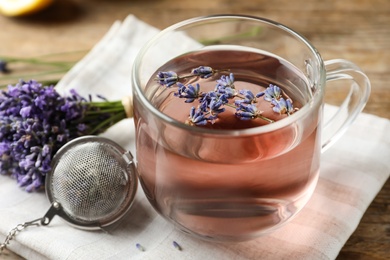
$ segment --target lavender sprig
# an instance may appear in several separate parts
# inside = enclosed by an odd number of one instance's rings
[[[281,98],[281,90],[278,86],[271,84],[269,84],[269,86],[264,92],[260,92],[258,95],[257,93],[257,97],[264,95],[264,100],[269,101],[271,102],[274,98],[275,99],[277,100]]]
[[[69,96],[65,97],[60,96],[52,86],[44,86],[32,80],[27,82],[21,81],[14,86],[9,85],[7,91],[1,91],[0,98],[0,174],[9,174],[16,179],[17,183],[27,191],[35,191],[43,187],[45,177],[51,170],[50,166],[52,158],[59,148],[69,141],[82,135],[97,134],[104,131],[113,124],[126,117],[121,101],[110,102],[106,101],[96,102],[80,96],[76,91],[72,90]]]
[[[206,66],[199,66],[199,67],[192,69],[190,74],[184,75],[177,75],[177,73],[173,71],[164,72],[162,71],[158,72],[155,79],[157,81],[162,85],[166,86],[168,88],[177,83],[179,83],[180,80],[191,77],[198,76],[201,78],[206,79],[212,76],[218,72],[225,71],[227,70],[215,70],[210,67]]]
[[[189,118],[186,122],[186,124],[191,125],[206,125],[208,120],[208,119],[203,111],[199,108],[191,107]]]
[[[210,67],[206,66],[199,66],[199,67],[192,70],[191,73],[192,75],[196,76],[200,76],[202,78],[208,78],[214,75],[215,71]]]
[[[178,82],[179,78],[177,74],[175,72],[171,71],[167,72],[159,72],[157,76],[157,79],[161,85],[165,85],[166,87],[170,87]]]
[[[6,88],[8,84],[13,83],[19,79],[24,78],[34,78],[47,85],[56,84],[63,75],[65,73],[84,55],[86,54],[87,50],[82,50],[78,51],[72,51],[68,52],[54,53],[32,57],[15,57],[3,56],[0,52],[0,88]]]
[[[192,103],[194,100],[203,96],[203,94],[204,93],[200,92],[200,85],[198,84],[197,83],[195,87],[190,84],[187,86],[179,82],[177,84],[179,88],[178,89],[178,90],[174,95],[180,98],[184,98],[186,99],[185,102],[188,103]]]

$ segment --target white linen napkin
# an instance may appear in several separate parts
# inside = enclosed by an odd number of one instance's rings
[[[363,214],[389,176],[390,168],[388,161],[390,157],[390,121],[373,115],[361,114],[343,137],[322,155],[320,180],[313,196],[299,215],[288,224],[271,234],[251,241],[231,244],[205,242],[191,237],[179,231],[154,211],[145,197],[141,188],[138,190],[134,205],[124,220],[111,227],[108,233],[77,230],[70,226],[59,217],[55,217],[49,226],[30,227],[18,233],[8,248],[27,259],[78,259],[262,259],[335,259],[346,241],[356,228]],[[100,94],[112,100],[131,94],[130,79],[131,66],[137,52],[149,38],[159,31],[130,15],[122,22],[116,22],[100,42],[92,49],[90,53],[69,72],[58,85],[59,90],[66,91],[74,87],[81,95]],[[50,205],[44,193],[27,193],[19,188],[14,180],[7,176],[0,176],[0,241],[4,241],[8,232],[18,224],[41,217],[46,213]],[[126,119],[112,127],[103,135],[115,141],[135,155],[133,119]],[[183,248],[179,250],[173,246],[174,240]],[[146,250],[142,251],[135,246],[138,242]],[[334,112],[334,106],[326,108]]]

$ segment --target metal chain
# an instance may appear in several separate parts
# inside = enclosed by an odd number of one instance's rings
[[[22,224],[19,224],[9,232],[4,242],[0,244],[0,254],[8,247],[6,246],[10,244],[10,241],[14,239],[17,233],[21,231],[30,226],[39,226],[42,221],[45,220],[42,218],[41,218],[28,222],[26,222]]]

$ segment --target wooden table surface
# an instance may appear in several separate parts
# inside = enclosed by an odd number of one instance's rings
[[[115,20],[122,20],[129,14],[134,14],[140,19],[160,29],[182,20],[197,16],[222,13],[248,14],[275,20],[288,26],[307,37],[321,53],[324,60],[335,58],[347,59],[356,63],[366,72],[372,82],[372,94],[364,112],[390,118],[390,0],[384,0],[276,0],[272,1],[264,0],[233,1],[229,0],[74,0],[57,0],[53,6],[37,15],[25,18],[12,18],[0,17],[0,55],[29,57],[44,54],[90,49],[107,31]],[[388,180],[363,217],[361,223],[340,252],[338,259],[390,259],[390,181]],[[343,98],[336,92],[326,98],[328,103],[336,104]],[[18,259],[17,255],[12,254],[8,259]]]

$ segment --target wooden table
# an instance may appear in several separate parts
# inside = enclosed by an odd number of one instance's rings
[[[0,54],[10,56],[25,56],[29,57],[43,54],[90,49],[104,35],[115,20],[123,20],[127,15],[132,13],[142,20],[160,29],[182,20],[197,16],[221,13],[238,13],[259,16],[278,21],[290,27],[304,35],[318,48],[324,59],[343,58],[355,62],[368,74],[372,84],[372,95],[364,111],[390,119],[390,1],[386,0],[293,0],[253,0],[249,1],[211,0],[110,0],[58,0],[53,6],[41,13],[32,17],[13,19],[0,17]],[[388,180],[367,211],[358,227],[340,252],[339,259],[390,259],[390,181]],[[327,97],[327,102],[336,104],[343,98],[336,92]],[[12,254],[9,259],[16,259],[19,257]]]

